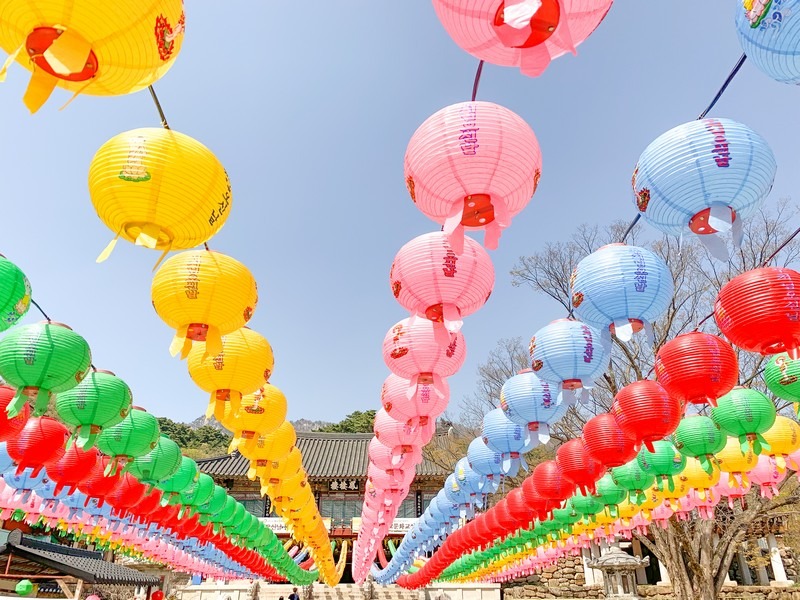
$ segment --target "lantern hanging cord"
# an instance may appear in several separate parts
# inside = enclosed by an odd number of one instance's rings
[[[161,124],[163,128],[169,130],[170,128],[163,110],[155,91],[151,84],[148,88],[154,103],[158,111],[161,120]]]
[[[705,109],[697,118],[697,120],[705,118],[718,102],[733,80],[739,72],[746,60],[746,54],[742,54],[733,68],[719,89],[710,103]],[[634,219],[630,223],[620,240],[623,244],[628,236],[641,218],[641,213],[638,213]]]
[[[48,322],[52,321],[48,315],[47,314],[36,301],[31,298],[31,302],[37,309]]]
[[[484,60],[480,60],[477,69],[474,80],[471,99],[474,102],[476,99],[481,77],[484,64]]]

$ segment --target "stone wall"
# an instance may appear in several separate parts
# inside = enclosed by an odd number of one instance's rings
[[[569,589],[552,588],[539,584],[526,584],[505,588],[504,593],[504,598],[511,599],[556,599],[560,598],[569,599],[605,599],[601,586],[587,586],[577,590]],[[719,596],[720,600],[800,600],[800,589],[794,588],[780,588],[757,586],[731,586],[723,588]],[[661,586],[645,585],[638,588],[640,597],[649,600],[674,600],[675,597],[669,586]]]

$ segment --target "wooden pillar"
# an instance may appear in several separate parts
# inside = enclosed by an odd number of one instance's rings
[[[584,576],[586,586],[587,585],[595,585],[595,570],[589,567],[587,563],[592,559],[591,553],[590,549],[584,548],[581,550],[581,554]]]
[[[749,565],[748,566],[745,553],[746,545],[742,544],[740,548],[738,549],[736,554],[743,585],[752,585],[753,581]]]
[[[763,586],[769,586],[769,580],[768,573],[765,567],[760,566],[756,568],[756,573],[758,581],[758,585]],[[766,546],[766,541],[761,538],[756,542],[758,546],[763,549],[767,549]]]
[[[601,549],[597,543],[593,542],[590,547],[591,557],[596,559],[601,557],[602,553]],[[595,585],[604,583],[604,577],[601,571],[596,569],[592,569]]]

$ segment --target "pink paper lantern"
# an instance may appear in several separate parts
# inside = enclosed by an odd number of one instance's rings
[[[449,331],[458,331],[461,327],[463,318],[475,312],[483,306],[491,294],[495,279],[494,270],[489,254],[472,238],[465,238],[462,252],[456,253],[444,232],[433,232],[416,237],[402,247],[395,257],[390,273],[391,290],[398,302],[413,315],[419,315],[436,322],[443,322]]]
[[[466,345],[462,333],[450,334],[442,324],[433,322],[426,319],[417,318],[403,320],[394,325],[386,334],[383,344],[383,355],[385,363],[394,374],[409,380],[409,391],[412,395],[420,384],[431,385],[443,394],[445,389],[442,379],[452,375],[460,369],[466,356]]]
[[[391,452],[394,449],[383,444],[375,437],[370,441],[368,449],[369,460],[378,467],[385,470],[394,468],[407,469],[414,467],[422,462],[421,447],[413,446],[408,450],[399,455],[395,455]]]
[[[412,453],[421,446],[420,442],[421,428],[413,429],[406,424],[392,419],[384,409],[380,409],[376,414],[374,422],[373,429],[375,436],[381,444],[391,449],[391,454],[396,457],[398,462],[403,454]]]
[[[743,509],[745,505],[743,498],[748,494],[751,488],[751,483],[748,481],[742,481],[741,483],[729,473],[722,472],[719,480],[717,484],[711,488],[712,492],[721,498],[725,497],[728,498],[728,506],[733,508],[735,498],[740,500]]]
[[[449,386],[443,377],[438,390],[433,385],[422,383],[417,385],[413,395],[409,396],[409,391],[413,389],[409,381],[391,373],[383,383],[381,395],[381,402],[384,408],[391,417],[412,427],[426,426],[446,410],[450,395]]]
[[[456,255],[464,249],[464,229],[485,230],[484,245],[490,249],[496,248],[502,229],[509,226],[513,218],[527,205],[537,188],[541,170],[541,152],[535,134],[523,119],[508,109],[490,102],[464,102],[445,107],[427,119],[412,136],[405,155],[405,179],[411,198],[427,217],[442,225]]]
[[[771,498],[779,493],[778,486],[785,478],[787,473],[785,469],[778,467],[775,461],[768,456],[763,454],[759,455],[757,465],[748,473],[751,483],[760,487],[760,493],[762,497]]]
[[[447,32],[458,46],[475,57],[497,65],[519,67],[523,74],[532,77],[539,76],[545,71],[551,60],[569,52],[576,54],[576,47],[594,31],[609,11],[613,0],[434,0],[434,6],[438,16]]]

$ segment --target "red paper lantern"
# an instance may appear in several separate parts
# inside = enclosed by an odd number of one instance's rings
[[[558,448],[555,461],[564,477],[585,493],[595,493],[595,482],[602,477],[606,470],[605,466],[591,457],[584,447],[582,440],[579,438],[570,440]]]
[[[800,359],[800,273],[791,269],[775,267],[763,267],[748,271],[732,279],[720,289],[714,307],[715,320],[721,331],[733,344],[747,351],[768,355],[787,352],[792,359]]]
[[[557,502],[547,499],[540,494],[536,486],[533,476],[531,475],[524,480],[521,487],[524,499],[527,504],[536,514],[540,520],[548,518],[553,508],[557,507]]]
[[[105,498],[109,494],[120,484],[122,477],[122,471],[119,469],[115,475],[107,477],[104,472],[111,462],[111,458],[101,455],[94,468],[84,480],[78,483],[79,490],[88,496],[99,499],[99,505],[102,506]]]
[[[64,455],[66,442],[70,434],[66,427],[55,419],[44,416],[29,418],[22,431],[15,437],[7,441],[6,448],[9,455],[18,466],[17,473],[21,473],[25,468],[31,468],[35,477],[43,467],[59,461]]]
[[[613,415],[609,413],[603,413],[592,418],[584,425],[582,439],[589,456],[602,464],[607,468],[611,468],[625,464],[636,457],[639,449],[636,439],[630,437],[622,430]]]
[[[136,505],[130,508],[128,511],[140,520],[144,520],[145,516],[151,515],[161,507],[162,493],[158,488],[151,488]]]
[[[547,499],[559,502],[564,500],[574,493],[576,488],[575,484],[565,478],[561,469],[557,463],[552,460],[548,460],[541,463],[535,468],[532,474],[533,482],[539,495]]]
[[[21,433],[30,415],[30,405],[26,402],[15,417],[9,419],[6,411],[7,407],[14,397],[16,390],[6,385],[0,385],[0,442],[12,439]]]
[[[503,498],[489,511],[494,513],[497,521],[502,531],[501,535],[509,533],[519,528],[520,524],[520,521],[512,515],[509,509],[507,500]]]
[[[726,394],[738,383],[738,363],[735,353],[729,344],[717,336],[700,332],[691,332],[678,336],[661,347],[656,355],[655,370],[658,382],[674,398],[685,404],[689,402],[697,404],[709,403],[715,407],[717,399]]]
[[[650,452],[654,452],[652,442],[659,440],[673,433],[677,428],[683,413],[683,407],[680,401],[669,394],[659,383],[649,380],[640,380],[632,383],[622,388],[616,395],[611,412],[622,430],[629,436],[644,444]]]
[[[536,512],[534,508],[528,505],[521,487],[512,489],[506,497],[509,513],[516,518],[519,523],[527,523],[533,520],[536,516]]]
[[[136,478],[126,472],[117,486],[105,498],[110,505],[119,510],[123,509],[127,510],[135,506],[143,499],[145,492],[145,486],[140,483]]]
[[[53,493],[59,494],[62,489],[66,488],[70,493],[76,490],[78,484],[89,476],[97,463],[99,454],[96,448],[92,447],[85,451],[79,448],[77,444],[73,444],[65,452],[61,459],[54,463],[47,465],[46,470],[49,478],[57,484]]]

